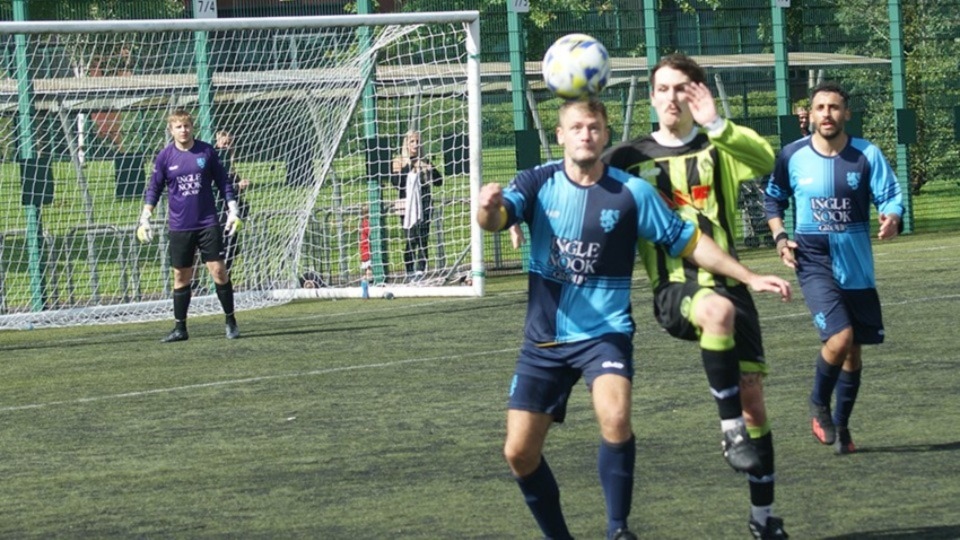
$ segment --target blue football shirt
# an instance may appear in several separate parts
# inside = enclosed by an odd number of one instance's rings
[[[842,289],[860,289],[875,288],[875,275],[870,236],[871,203],[881,213],[902,216],[903,212],[901,189],[893,171],[879,149],[864,139],[851,137],[846,147],[837,156],[822,156],[814,148],[809,137],[794,142],[784,147],[777,158],[774,171],[765,192],[764,206],[767,217],[783,217],[792,196],[795,200],[796,222],[794,239],[805,262],[813,267],[798,267],[799,273],[828,269]]]
[[[691,250],[697,236],[696,225],[683,220],[669,209],[650,184],[619,169],[608,167],[599,182],[590,186],[581,186],[571,181],[564,173],[562,161],[555,161],[519,173],[504,191],[504,203],[508,217],[506,228],[520,221],[527,222],[530,234],[529,297],[525,328],[525,337],[536,343],[576,342],[611,333],[633,334],[635,326],[631,314],[630,290],[638,243],[640,237],[665,246],[674,257]]]

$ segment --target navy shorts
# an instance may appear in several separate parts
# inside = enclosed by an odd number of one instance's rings
[[[879,297],[876,288],[847,290],[841,289],[832,276],[828,276],[819,273],[803,276],[797,275],[807,305],[812,315],[814,325],[818,330],[820,339],[825,342],[832,336],[848,327],[853,327],[854,343],[861,344],[881,344],[884,340],[884,331]]]
[[[223,250],[222,232],[219,224],[201,230],[187,231],[169,231],[170,240],[169,249],[171,266],[175,268],[184,268],[193,267],[197,250],[199,249],[201,261],[205,263],[210,261],[223,260]]]
[[[729,288],[720,286],[709,288],[714,292],[730,300],[735,308],[735,319],[734,348],[740,361],[765,364],[764,350],[758,312],[752,296],[745,284]],[[671,335],[677,338],[690,341],[698,341],[700,337],[700,329],[691,322],[689,316],[693,296],[704,287],[694,282],[668,283],[657,288],[654,297],[654,314],[661,326]],[[766,372],[766,366],[757,366],[752,371]]]
[[[525,341],[521,349],[509,393],[508,408],[548,414],[559,424],[565,420],[567,402],[574,386],[582,376],[589,388],[597,377],[604,374],[613,373],[632,380],[633,372],[633,346],[631,336],[624,334],[608,334],[595,339],[544,347]]]

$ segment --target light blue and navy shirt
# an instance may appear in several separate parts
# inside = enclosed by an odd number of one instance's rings
[[[204,229],[219,224],[215,195],[211,187],[215,183],[222,197],[229,202],[235,200],[235,195],[226,171],[212,145],[196,139],[189,150],[179,150],[173,142],[159,152],[155,160],[154,167],[145,195],[145,204],[156,206],[165,187],[168,193],[169,227],[170,231],[187,231]]]
[[[811,138],[807,137],[785,146],[777,158],[774,171],[766,190],[764,205],[767,218],[783,217],[792,196],[795,200],[796,216],[795,240],[798,245],[798,257],[831,271],[841,289],[875,289],[875,275],[871,244],[871,203],[881,214],[903,216],[901,189],[892,169],[878,148],[864,139],[850,137],[847,146],[836,156],[823,156],[814,149]],[[818,270],[801,266],[797,273]]]
[[[643,238],[666,247],[673,256],[682,256],[691,253],[700,234],[695,224],[684,221],[667,207],[654,188],[645,181],[616,168],[608,167],[598,183],[590,186],[582,186],[571,181],[564,173],[562,161],[554,161],[520,173],[503,192],[507,217],[506,228],[520,221],[528,223],[530,236],[529,297],[524,336],[536,344],[546,344],[581,341],[612,333],[633,334],[635,327],[631,314],[630,290],[638,240]]]

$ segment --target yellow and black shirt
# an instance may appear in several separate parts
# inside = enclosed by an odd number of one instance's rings
[[[737,221],[737,200],[741,182],[765,176],[773,170],[774,154],[770,144],[754,131],[727,120],[714,131],[695,130],[677,146],[664,146],[651,135],[611,147],[602,157],[606,163],[646,180],[656,187],[668,204],[684,219],[695,223],[702,232],[712,237],[719,246],[735,257],[734,232]],[[654,289],[661,283],[697,281],[701,286],[711,287],[721,283],[731,287],[739,282],[730,278],[719,278],[683,259],[671,256],[663,249],[651,243],[640,240],[639,251]]]

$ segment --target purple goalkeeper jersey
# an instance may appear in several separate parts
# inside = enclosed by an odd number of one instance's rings
[[[146,191],[145,204],[156,206],[164,188],[168,190],[169,226],[170,231],[187,231],[203,229],[219,224],[216,202],[212,187],[215,181],[220,192],[228,202],[236,199],[226,171],[212,145],[195,139],[193,146],[188,150],[179,150],[173,142],[160,152],[155,159],[153,172]]]

